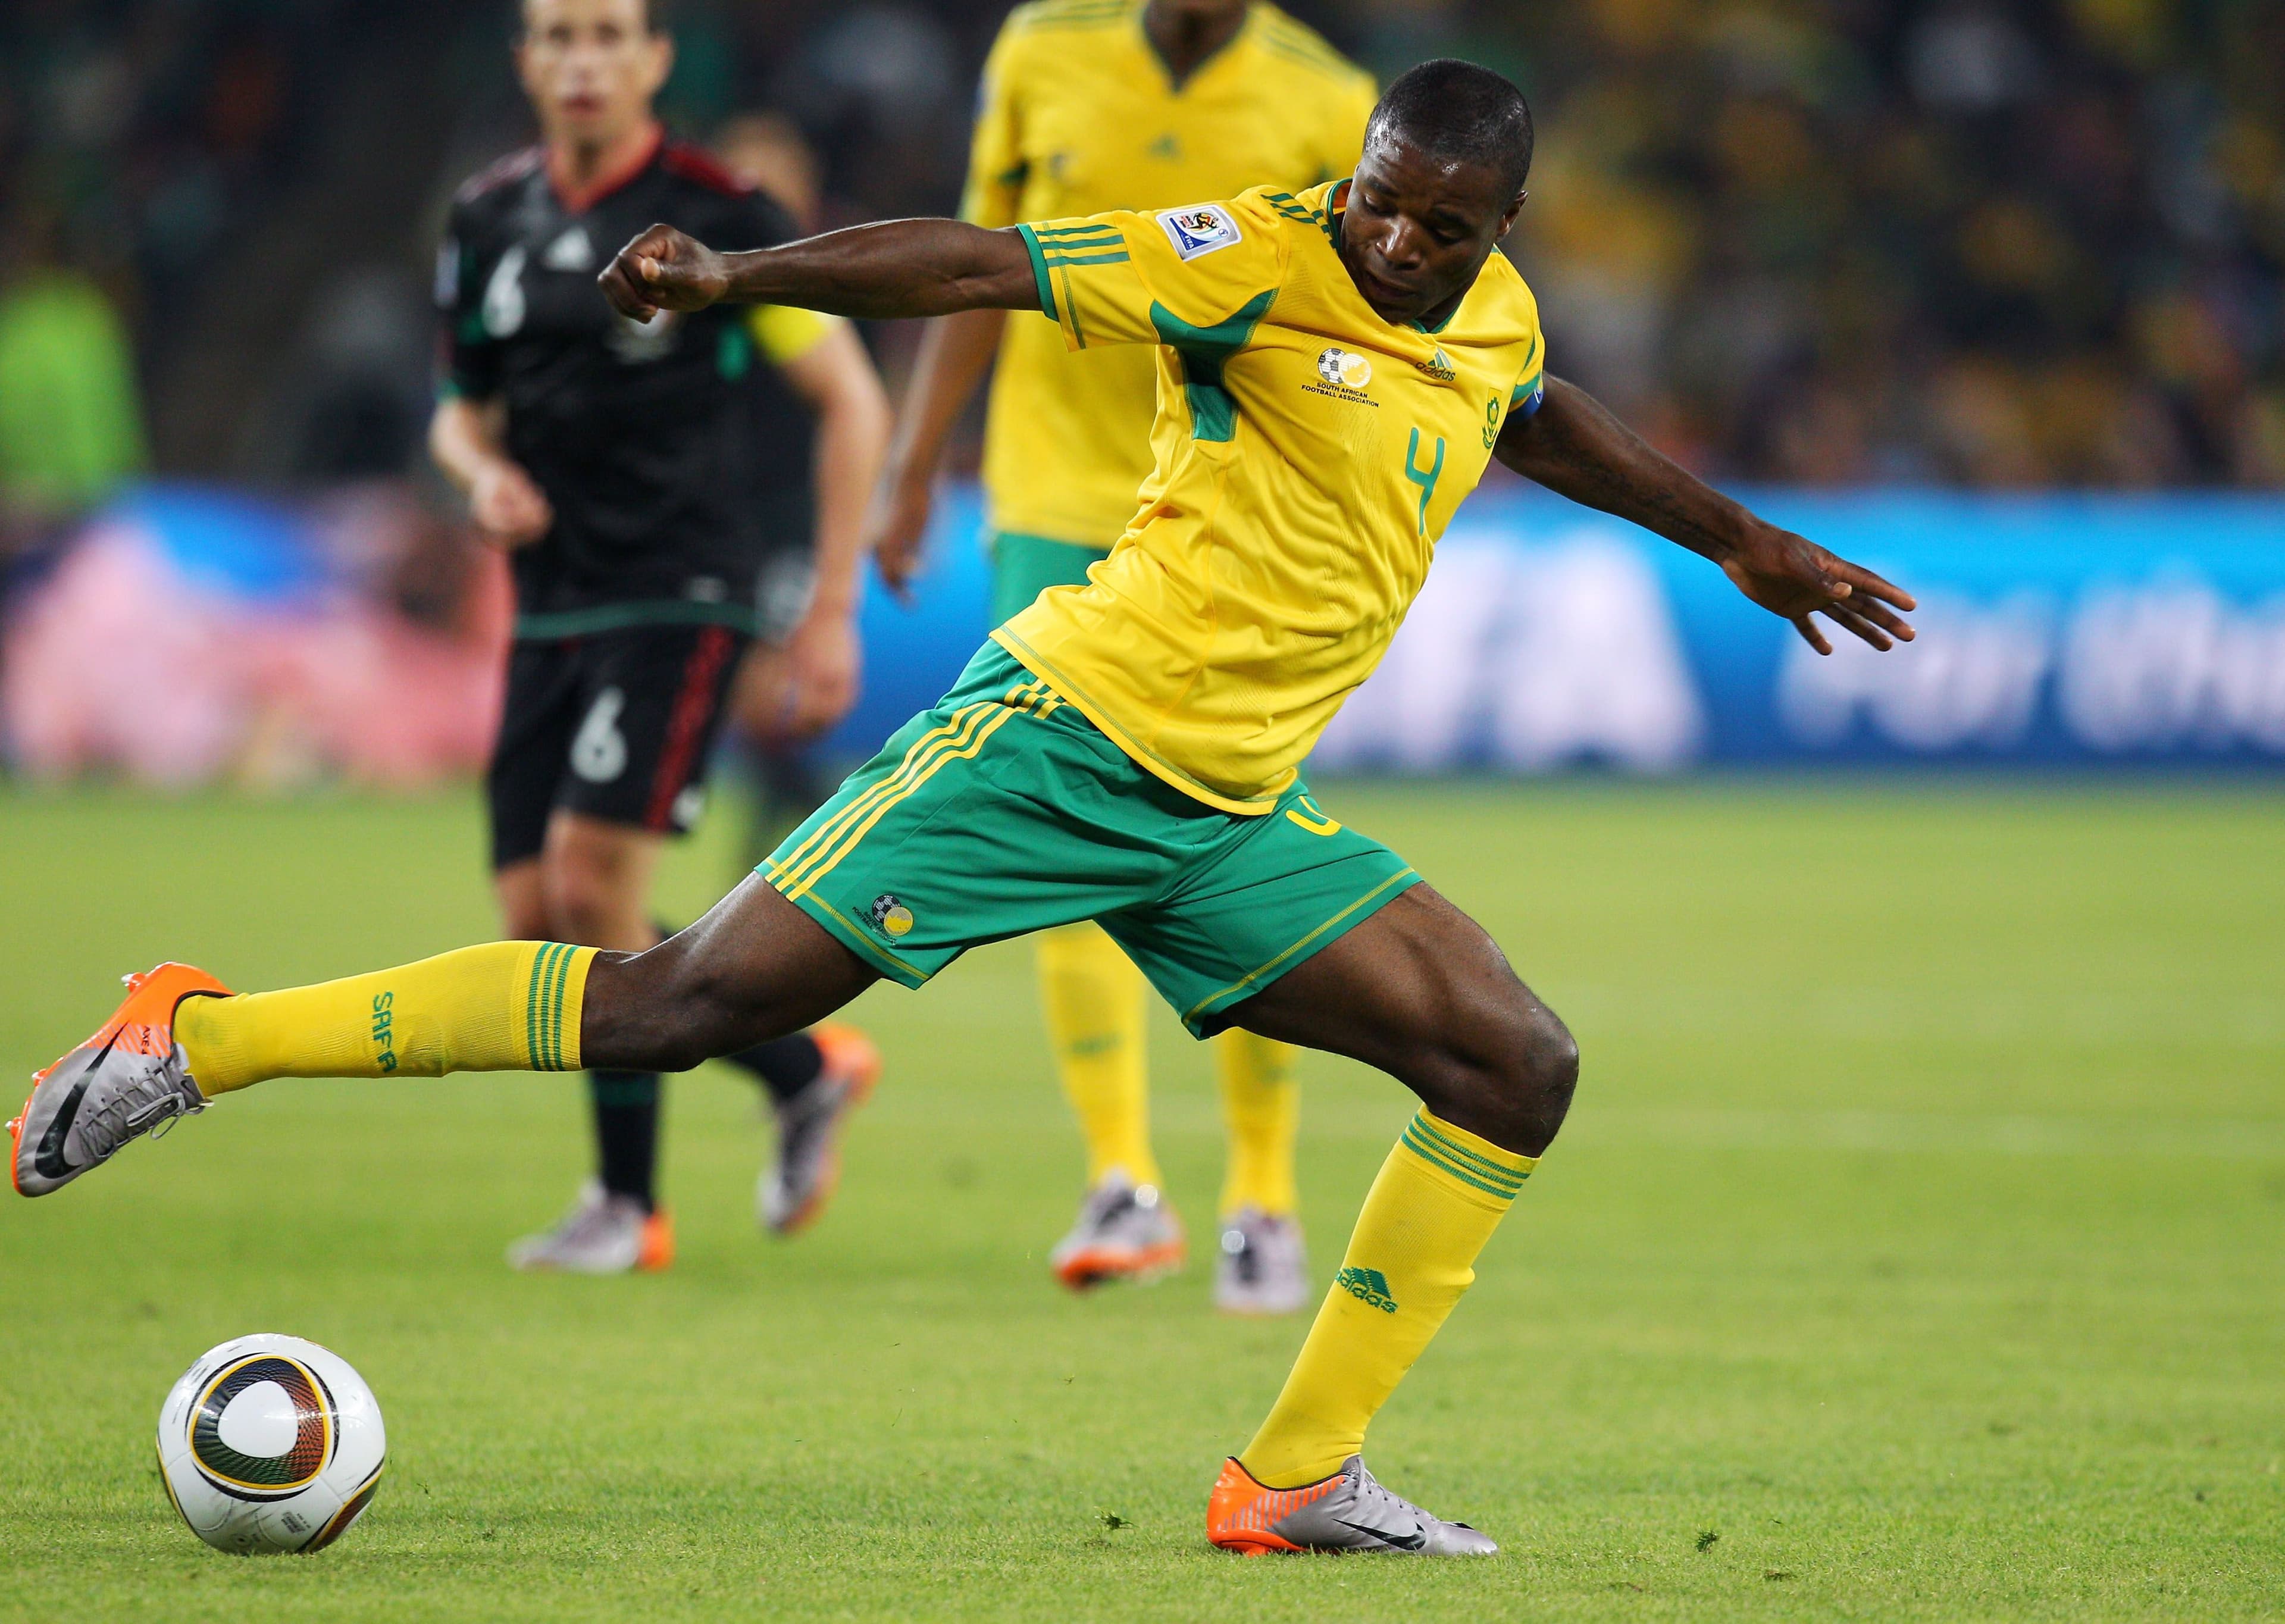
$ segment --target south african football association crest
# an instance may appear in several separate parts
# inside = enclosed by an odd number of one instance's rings
[[[1321,352],[1316,363],[1318,373],[1326,384],[1355,390],[1361,390],[1370,381],[1372,371],[1370,360],[1362,355],[1336,347],[1328,347]]]
[[[875,927],[891,938],[901,938],[910,931],[915,921],[911,910],[894,894],[883,893],[875,899],[869,912]]]

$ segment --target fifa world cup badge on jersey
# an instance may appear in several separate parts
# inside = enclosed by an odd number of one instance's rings
[[[1226,209],[1213,204],[1164,211],[1157,217],[1181,260],[1187,261],[1232,245],[1242,239],[1238,225]]]

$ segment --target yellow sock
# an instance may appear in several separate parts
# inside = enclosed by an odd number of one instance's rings
[[[1290,1045],[1232,1027],[1216,1040],[1216,1056],[1229,1145],[1229,1158],[1220,1208],[1224,1220],[1248,1205],[1275,1216],[1291,1216],[1297,1205],[1294,1171],[1294,1149],[1299,1111],[1299,1091],[1292,1067],[1297,1050]]]
[[[1100,927],[1088,922],[1042,932],[1038,939],[1038,964],[1044,1013],[1064,1091],[1078,1118],[1087,1149],[1089,1183],[1096,1182],[1113,1168],[1121,1169],[1137,1184],[1158,1185],[1162,1179],[1150,1146],[1145,1039],[1145,985],[1140,971]]]
[[[196,1084],[208,1097],[276,1077],[439,1076],[457,1071],[580,1071],[580,1017],[593,949],[550,943],[501,942],[465,948],[396,969],[294,989],[224,998],[196,997],[178,1005],[173,1027]]]
[[[1360,1214],[1343,1265],[1272,1410],[1240,1458],[1246,1470],[1267,1487],[1294,1487],[1323,1479],[1362,1448],[1367,1425],[1435,1334],[1473,1277],[1472,1263],[1536,1163],[1436,1118],[1424,1109],[1417,1115],[1385,1162]]]

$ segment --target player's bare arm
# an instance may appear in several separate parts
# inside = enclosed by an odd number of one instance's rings
[[[982,308],[936,318],[925,327],[890,451],[888,467],[868,524],[868,543],[883,581],[902,595],[916,568],[932,505],[933,482],[947,439],[999,348],[1005,325],[1005,311]]]
[[[1719,564],[1739,591],[1760,606],[1787,619],[1819,655],[1830,654],[1832,647],[1811,616],[1821,614],[1878,650],[1915,637],[1901,613],[1916,608],[1913,596],[1881,577],[1755,515],[1649,446],[1584,390],[1551,376],[1539,411],[1510,420],[1495,451],[1509,468],[1580,503],[1629,520]]]
[[[869,319],[934,317],[973,309],[1036,309],[1040,298],[1028,250],[1017,231],[989,230],[950,219],[923,218],[873,223],[746,254],[719,254],[671,226],[653,226],[623,248],[598,279],[608,299],[623,315],[646,322],[657,309],[693,312],[719,302],[778,303]]]
[[[471,513],[482,536],[495,545],[510,549],[528,545],[542,537],[554,522],[553,506],[527,472],[502,450],[502,412],[498,402],[476,403],[454,395],[439,402],[429,428],[429,446],[435,464],[469,501]]]
[[[837,723],[856,702],[860,662],[857,624],[859,578],[865,549],[865,514],[891,433],[891,415],[887,397],[862,341],[852,327],[837,326],[810,349],[781,365],[785,378],[817,413],[813,482],[817,496],[815,586],[809,609],[788,642],[792,706],[783,723],[795,737],[812,735]]]

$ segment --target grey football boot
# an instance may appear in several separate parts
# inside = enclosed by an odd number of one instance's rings
[[[12,1139],[12,1179],[18,1192],[30,1197],[50,1193],[113,1157],[124,1145],[182,1116],[203,1111],[208,1102],[190,1075],[184,1048],[173,1038],[175,1008],[185,998],[199,995],[229,996],[228,989],[204,972],[185,965],[167,963],[124,978],[129,995],[94,1035],[34,1078],[34,1088],[21,1113],[8,1125]]]
[[[633,1196],[608,1192],[598,1181],[590,1181],[583,1187],[577,1204],[554,1228],[515,1242],[508,1248],[508,1262],[521,1271],[604,1275],[656,1271],[670,1266],[673,1254],[672,1220],[664,1208],[649,1212]]]
[[[797,1234],[821,1218],[837,1188],[841,1168],[840,1139],[849,1114],[870,1098],[883,1065],[878,1049],[862,1032],[826,1023],[811,1030],[824,1061],[819,1075],[796,1095],[773,1107],[780,1142],[776,1159],[763,1170],[757,1187],[757,1218],[765,1228],[782,1237]]]
[[[1306,1250],[1299,1220],[1290,1216],[1277,1216],[1248,1205],[1224,1222],[1221,1236],[1213,1295],[1215,1306],[1225,1312],[1250,1315],[1275,1315],[1293,1313],[1307,1306],[1312,1297]]]
[[[1113,1169],[1087,1193],[1072,1228],[1050,1252],[1050,1266],[1059,1281],[1077,1291],[1117,1279],[1149,1281],[1179,1268],[1186,1259],[1186,1240],[1179,1220],[1157,1187],[1135,1183],[1122,1170]]]
[[[1217,1547],[1252,1556],[1279,1552],[1337,1551],[1378,1552],[1420,1556],[1491,1556],[1499,1549],[1492,1540],[1465,1524],[1442,1520],[1383,1487],[1366,1469],[1360,1455],[1351,1455],[1337,1473],[1316,1483],[1281,1491],[1260,1484],[1234,1456],[1227,1461],[1211,1496],[1207,1519],[1210,1542]]]

